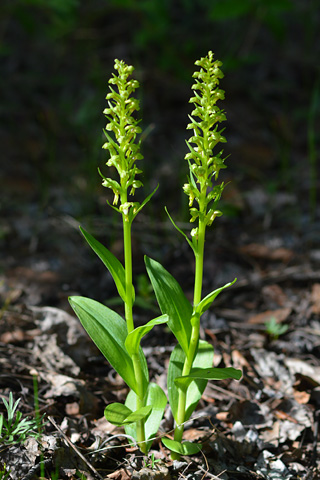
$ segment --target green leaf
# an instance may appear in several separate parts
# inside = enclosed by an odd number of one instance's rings
[[[219,380],[227,379],[232,378],[238,380],[242,377],[242,371],[236,369],[232,367],[227,367],[225,368],[196,368],[192,369],[189,375],[185,376],[177,377],[174,381],[177,386],[183,388],[187,388],[194,379]]]
[[[152,406],[152,410],[145,423],[146,448],[148,452],[149,451],[153,442],[153,440],[156,436],[159,428],[160,423],[163,417],[164,411],[167,403],[167,399],[165,394],[159,385],[154,383],[150,383],[147,391],[145,403],[148,405]],[[136,394],[131,390],[128,395],[125,404],[128,407],[133,411],[136,407]],[[136,430],[133,426],[129,425],[125,427],[126,433],[136,439]]]
[[[107,307],[94,300],[84,297],[74,296],[69,298],[70,304],[90,337],[105,357],[132,390],[137,391],[133,363],[125,347],[125,341],[127,337],[127,328],[124,319],[118,314]],[[146,392],[149,383],[146,359],[140,347],[139,351],[143,372],[143,387]]]
[[[195,250],[194,246],[190,240],[187,236],[176,224],[169,213],[166,207],[165,206],[165,210],[171,222],[176,229],[186,240],[191,248],[194,252],[195,254]]]
[[[139,421],[144,420],[150,413],[152,409],[152,407],[150,406],[145,406],[133,412],[125,419],[124,424],[124,425],[129,424],[135,423]]]
[[[226,284],[224,286],[217,289],[210,293],[200,301],[198,305],[195,306],[194,310],[194,314],[200,315],[201,316],[205,311],[209,309],[213,302],[220,292],[234,284],[237,280],[237,278],[236,277],[233,281]]]
[[[166,314],[156,318],[150,321],[146,324],[142,326],[135,328],[127,337],[125,342],[125,346],[130,356],[131,356],[137,353],[140,345],[141,339],[156,325],[167,323],[169,318]]]
[[[202,448],[202,445],[186,441],[182,443],[170,439],[163,436],[162,441],[162,442],[166,448],[181,455],[192,455],[196,454],[200,452]]]
[[[133,412],[128,407],[122,404],[118,403],[113,403],[105,407],[104,414],[105,418],[111,423],[118,426],[122,426],[124,422],[124,420]]]
[[[117,288],[118,292],[120,296],[125,303],[126,299],[126,295],[125,272],[124,267],[118,259],[105,247],[89,233],[85,231],[81,226],[80,230],[84,237],[87,242],[92,249],[102,261],[109,271],[112,276]],[[134,287],[133,289],[133,301],[134,299]]]
[[[174,417],[177,421],[179,389],[175,382],[176,379],[182,376],[183,367],[186,356],[180,346],[181,345],[177,345],[171,355],[168,370],[168,377],[167,381],[168,389],[168,395],[170,406]],[[202,378],[198,378],[192,381],[187,391],[185,421],[189,419],[192,413],[195,409],[204,391],[207,384],[207,380]],[[205,341],[200,340],[196,357],[193,363],[193,367],[206,367],[210,368],[212,365],[214,352],[212,345]]]
[[[144,419],[151,413],[152,407],[148,406],[143,407],[138,410],[133,412],[132,410],[125,405],[118,403],[114,403],[107,406],[104,411],[104,415],[107,420],[114,425],[121,426],[130,424],[135,423]]]
[[[155,194],[158,189],[159,185],[157,185],[157,186],[145,199],[140,205],[135,212],[133,218],[133,220],[142,209],[150,200],[154,194]]]
[[[188,351],[189,342],[191,334],[191,325],[190,320],[192,312],[192,306],[185,296],[178,282],[172,276],[160,263],[146,256],[145,257],[145,262],[147,271],[149,276],[162,314],[167,314],[169,317],[168,326],[185,352]]]

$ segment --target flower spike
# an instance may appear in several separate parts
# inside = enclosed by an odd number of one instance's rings
[[[118,74],[114,74],[109,81],[110,84],[115,85],[116,89],[110,86],[110,91],[107,96],[108,106],[104,111],[108,122],[104,131],[107,141],[102,148],[108,150],[110,155],[107,166],[116,168],[120,178],[120,183],[104,178],[102,185],[111,189],[114,194],[114,199],[113,204],[116,205],[126,196],[127,191],[130,187],[130,195],[134,195],[135,190],[142,186],[142,182],[134,177],[142,171],[136,167],[135,162],[144,158],[140,152],[140,141],[136,142],[137,135],[141,133],[141,129],[138,125],[140,122],[133,117],[134,112],[139,110],[139,101],[131,96],[139,86],[138,80],[128,79],[134,69],[132,66],[128,66],[124,61],[120,61],[116,59],[114,67]]]
[[[222,134],[224,129],[218,130],[220,123],[226,120],[225,112],[217,106],[218,100],[224,99],[224,91],[219,88],[219,82],[224,76],[219,67],[223,64],[214,58],[213,52],[209,51],[207,56],[194,63],[201,69],[193,74],[195,82],[192,86],[194,93],[189,102],[194,104],[194,109],[189,117],[190,121],[186,128],[193,130],[193,134],[186,143],[190,151],[185,157],[188,161],[190,170],[189,183],[185,184],[183,190],[189,197],[189,202],[191,221],[204,216],[207,225],[211,224],[214,219],[218,215],[216,209],[209,208],[209,214],[205,214],[210,202],[217,202],[220,198],[224,184],[212,188],[213,179],[217,180],[220,169],[226,168],[222,157],[223,151],[215,155],[212,150],[220,143],[225,143],[226,139]],[[198,202],[198,207],[194,207],[194,201]]]

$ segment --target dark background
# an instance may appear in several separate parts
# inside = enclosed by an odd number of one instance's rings
[[[160,189],[135,226],[138,245],[137,264],[142,253],[148,253],[168,263],[174,254],[178,264],[183,246],[169,226],[163,208],[166,204],[176,221],[188,222],[187,199],[181,190],[187,171],[185,139],[191,134],[186,128],[191,107],[189,103],[195,61],[212,50],[223,63],[224,78],[221,83],[227,98],[220,106],[227,113],[225,154],[230,156],[227,161],[228,169],[221,173],[221,180],[232,182],[225,190],[221,208],[225,215],[216,221],[216,242],[238,245],[255,241],[288,247],[300,251],[319,248],[319,169],[320,79],[319,2],[308,0],[196,0],[147,0],[143,1],[117,0],[2,0],[0,14],[1,105],[0,111],[1,177],[1,212],[0,237],[2,272],[10,288],[24,277],[29,285],[46,275],[52,280],[47,292],[26,297],[27,302],[61,305],[57,291],[98,292],[97,279],[100,266],[88,267],[92,260],[77,230],[77,224],[82,223],[121,256],[119,220],[105,203],[110,194],[102,186],[97,167],[107,175],[106,152],[102,150],[105,100],[115,57],[135,66],[135,76],[140,82],[139,94],[144,135],[142,168],[146,195],[159,183]]]

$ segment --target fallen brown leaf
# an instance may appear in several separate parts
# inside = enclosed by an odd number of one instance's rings
[[[278,321],[276,322],[281,322],[286,321],[291,312],[291,308],[287,307],[288,308],[283,308],[274,310],[270,310],[254,315],[249,318],[249,323],[252,324],[264,324],[273,317]]]
[[[252,243],[247,245],[241,246],[239,250],[243,254],[250,256],[254,258],[267,260],[280,261],[284,263],[288,263],[292,258],[294,254],[291,250],[284,248],[280,247],[280,248],[273,249],[265,245],[254,243]]]
[[[293,395],[294,395],[295,400],[300,404],[308,404],[310,399],[310,393],[303,391],[294,391]]]
[[[317,283],[312,286],[311,301],[312,305],[311,309],[312,313],[317,314],[317,315],[320,314],[320,284]]]
[[[131,476],[128,473],[124,468],[121,468],[121,469],[114,472],[110,474],[108,474],[108,478],[116,480],[130,480]]]
[[[277,306],[284,307],[288,304],[288,298],[284,291],[280,286],[276,284],[271,284],[273,285],[265,285],[262,289],[262,294],[264,298],[265,301],[274,303],[276,307]]]

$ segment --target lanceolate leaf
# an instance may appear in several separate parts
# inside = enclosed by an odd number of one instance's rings
[[[145,431],[147,452],[150,449],[154,438],[156,437],[164,412],[167,403],[167,399],[165,394],[159,385],[154,383],[150,383],[148,387],[145,403],[153,408],[145,423]],[[132,391],[130,391],[124,404],[132,410],[136,409],[136,394]],[[136,430],[134,426],[130,425],[126,425],[125,428],[126,433],[136,439]]]
[[[185,359],[185,354],[179,345],[177,345],[171,354],[168,372],[168,377],[167,381],[168,387],[168,394],[170,406],[175,420],[177,420],[179,390],[175,381],[177,378],[182,376],[183,367]],[[195,379],[190,385],[187,391],[185,422],[189,418],[196,407],[202,395],[207,384],[207,380],[202,378]],[[214,352],[212,345],[205,341],[200,340],[197,354],[193,364],[195,368],[207,366],[209,369],[212,365]]]
[[[242,377],[242,371],[231,367],[225,368],[196,368],[192,369],[190,375],[178,377],[175,379],[175,383],[178,387],[185,388],[195,379],[220,380],[232,378],[238,380]]]
[[[195,251],[194,246],[190,240],[187,236],[176,224],[169,213],[166,207],[165,206],[165,210],[171,222],[178,232],[184,237],[191,248],[195,253]]]
[[[142,209],[150,200],[154,194],[155,194],[158,189],[159,185],[157,185],[157,186],[145,199],[137,209],[134,214],[133,219],[137,216],[137,215]]]
[[[145,262],[147,270],[149,276],[162,314],[167,314],[169,317],[168,325],[173,334],[174,334],[185,353],[187,352],[191,333],[191,325],[190,320],[192,312],[192,306],[185,296],[179,284],[165,268],[158,262],[148,257],[145,257]]]
[[[117,288],[118,292],[120,296],[125,303],[126,299],[125,271],[123,266],[119,260],[105,247],[89,233],[85,231],[81,226],[80,230],[89,245],[92,249],[102,261],[109,271],[112,276]],[[133,290],[133,301],[134,299],[134,289],[132,286]]]
[[[150,413],[152,409],[153,408],[149,405],[141,408],[133,412],[125,419],[124,424],[124,425],[129,424],[135,423],[144,419],[149,416]]]
[[[224,286],[217,289],[212,292],[202,299],[199,303],[194,309],[194,313],[195,313],[201,316],[211,305],[220,292],[234,284],[236,282],[237,278],[236,277],[233,281],[226,284]]]
[[[142,326],[135,328],[127,337],[125,342],[125,346],[128,352],[131,356],[137,353],[140,345],[141,339],[156,325],[162,324],[168,322],[168,315],[163,315],[150,321],[146,324]]]
[[[132,424],[144,419],[150,414],[152,407],[150,406],[143,407],[133,412],[126,406],[122,404],[118,403],[114,403],[109,405],[105,409],[104,414],[106,419],[111,423],[115,425],[120,426]]]
[[[122,404],[118,403],[114,403],[107,406],[104,411],[104,415],[107,420],[114,425],[121,426],[123,425],[124,421],[132,412],[133,411],[126,406]]]
[[[175,441],[165,437],[162,437],[162,442],[165,446],[167,448],[171,451],[175,452],[181,455],[192,455],[197,453],[201,450],[202,446],[201,444],[195,443],[190,442],[186,441],[182,443]]]
[[[84,297],[74,296],[68,298],[72,307],[86,331],[102,353],[109,362],[132,390],[137,391],[133,365],[132,361],[125,347],[125,342],[127,335],[127,328],[124,319],[118,314],[107,307],[94,300]],[[140,348],[140,359],[143,371],[143,387],[146,392],[148,385],[148,371],[145,356]]]

